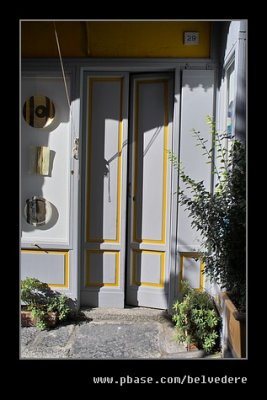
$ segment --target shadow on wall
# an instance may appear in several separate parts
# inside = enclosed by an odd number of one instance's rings
[[[214,57],[216,61],[217,59],[218,65],[218,89],[220,89],[222,82],[224,78],[224,70],[223,68],[227,44],[227,40],[229,32],[230,24],[230,22],[226,21],[220,21],[216,22],[213,22],[213,38],[215,39],[213,44],[214,50]]]

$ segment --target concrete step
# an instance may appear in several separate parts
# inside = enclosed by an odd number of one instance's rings
[[[146,322],[150,320],[162,322],[164,320],[170,321],[171,317],[166,310],[162,310],[142,307],[130,307],[122,309],[114,308],[88,308],[84,307],[79,310],[86,316],[86,317],[94,321],[142,321]]]

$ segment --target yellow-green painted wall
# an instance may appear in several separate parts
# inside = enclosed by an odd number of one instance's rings
[[[82,21],[61,21],[56,23],[59,40],[63,57],[161,57],[200,58],[206,58],[210,56],[210,35],[211,23],[201,21],[92,21],[88,22]],[[40,21],[36,22],[28,21],[21,21],[21,49],[22,57],[58,57],[58,53],[55,39],[53,21]],[[200,41],[199,45],[187,46],[183,45],[183,33],[186,31],[197,31],[200,35]]]

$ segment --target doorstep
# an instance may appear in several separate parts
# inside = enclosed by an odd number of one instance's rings
[[[85,321],[67,321],[56,328],[48,331],[39,331],[34,327],[21,329],[21,359],[27,359],[35,358],[58,359],[178,359],[202,358],[206,356],[203,351],[197,350],[188,352],[183,345],[177,343],[175,339],[176,330],[167,311],[135,307],[127,309],[106,309],[100,308],[80,310],[89,319]]]

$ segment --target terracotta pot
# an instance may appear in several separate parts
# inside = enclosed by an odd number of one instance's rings
[[[24,327],[28,327],[35,326],[35,322],[30,311],[26,311],[22,310],[21,313],[21,326]]]
[[[29,327],[36,326],[36,322],[37,322],[36,318],[33,318],[31,311],[27,311],[23,310],[21,312],[21,326],[24,327]],[[46,322],[48,327],[52,327],[56,325],[58,320],[58,317],[56,312],[49,312],[45,317]]]
[[[197,351],[199,350],[196,344],[192,343],[191,343],[187,345],[186,346],[187,351]]]
[[[199,350],[196,344],[197,343],[191,343],[187,344],[186,342],[185,347],[187,351],[194,351]],[[185,330],[185,335],[188,336],[188,332],[186,331]],[[186,322],[187,324],[187,321]]]

